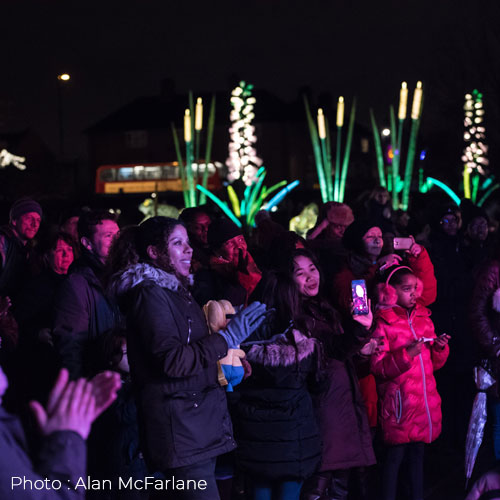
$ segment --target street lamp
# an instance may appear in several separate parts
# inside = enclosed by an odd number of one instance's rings
[[[64,132],[63,109],[63,101],[62,88],[71,78],[69,74],[65,73],[57,75],[58,84],[57,87],[58,111],[59,127],[59,138],[60,156],[63,160],[64,152]]]

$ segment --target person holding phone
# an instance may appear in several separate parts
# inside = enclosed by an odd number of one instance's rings
[[[383,338],[383,348],[372,355],[370,363],[371,371],[375,376],[379,398],[379,419],[386,451],[382,479],[382,500],[395,500],[397,496],[398,475],[401,464],[405,458],[409,464],[411,496],[413,500],[423,500],[423,475],[424,443],[431,443],[441,434],[441,400],[436,387],[434,372],[444,365],[449,353],[448,343],[450,336],[446,334],[436,336],[430,312],[424,305],[422,294],[422,284],[409,266],[397,265],[386,270],[383,282],[377,286],[378,298],[374,336]]]
[[[315,404],[321,438],[323,445],[320,465],[316,471],[303,485],[301,495],[302,500],[315,500],[323,498],[347,499],[349,479],[353,469],[372,465],[376,462],[373,450],[366,411],[360,391],[352,358],[371,338],[372,313],[368,309],[368,314],[354,315],[352,303],[349,317],[341,318],[340,314],[325,300],[320,292],[321,275],[314,256],[306,250],[300,249],[293,252],[289,258],[286,272],[293,285],[286,296],[277,296],[272,306],[276,309],[277,325],[286,326],[291,320],[294,327],[304,335],[318,340],[322,347],[324,362],[322,370],[327,381],[326,385],[318,384]]]

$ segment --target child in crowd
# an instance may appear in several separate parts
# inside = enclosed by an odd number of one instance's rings
[[[398,265],[390,268],[383,283],[378,286],[379,303],[375,317],[376,325],[373,337],[382,337],[384,348],[371,357],[371,371],[375,375],[379,400],[379,420],[384,442],[387,448],[382,480],[383,500],[396,500],[398,476],[402,461],[406,458],[409,466],[411,495],[412,500],[423,500],[423,468],[424,444],[434,441],[441,433],[441,400],[437,390],[433,372],[443,366],[448,356],[448,334],[436,335],[429,311],[421,301],[422,283],[410,267]]]

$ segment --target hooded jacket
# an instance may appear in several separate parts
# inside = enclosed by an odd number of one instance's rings
[[[315,378],[318,361],[318,342],[294,329],[293,340],[283,334],[248,347],[242,346],[247,352],[247,359],[252,367],[252,375],[237,387],[232,399],[235,433],[237,443],[236,458],[240,468],[250,475],[259,479],[265,478],[281,480],[291,478],[303,480],[314,472],[321,458],[320,435],[314,412],[312,400],[308,388],[316,385]]]
[[[436,338],[433,324],[430,318],[430,311],[422,305],[423,297],[418,298],[416,305],[411,311],[396,305],[396,292],[390,285],[386,285],[375,316],[376,327],[373,336],[383,338],[384,350],[378,354],[374,354],[371,359],[371,371],[375,375],[379,400],[379,421],[385,443],[391,445],[419,442],[431,443],[441,434],[441,399],[438,393],[433,372],[443,366],[449,354],[448,344],[442,350],[433,342],[425,342],[419,355],[412,359],[405,347],[420,338]]]
[[[118,297],[119,303],[127,319],[127,349],[133,385],[137,403],[139,426],[143,450],[150,470],[161,471],[202,462],[231,450],[235,448],[230,417],[228,412],[225,392],[218,382],[217,361],[227,354],[227,344],[223,337],[216,333],[209,335],[208,328],[202,311],[176,276],[145,263],[141,263],[130,267],[112,279],[111,292]]]
[[[472,295],[469,311],[469,322],[473,333],[480,348],[481,355],[490,361],[494,377],[499,381],[500,371],[500,361],[497,354],[500,352],[500,261],[496,260],[492,260],[483,266],[478,275],[477,280]],[[489,391],[498,397],[498,383]]]

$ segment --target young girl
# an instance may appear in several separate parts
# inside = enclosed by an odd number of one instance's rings
[[[433,372],[443,366],[449,353],[448,342],[450,337],[446,334],[436,337],[429,311],[420,300],[422,284],[410,267],[397,265],[389,269],[385,282],[378,287],[379,303],[375,317],[376,325],[374,337],[382,337],[384,349],[371,357],[371,371],[375,375],[379,397],[379,421],[387,451],[383,471],[383,500],[396,500],[399,467],[406,457],[410,470],[410,486],[412,500],[423,500],[423,458],[424,444],[434,441],[441,433],[441,400],[437,390]]]

